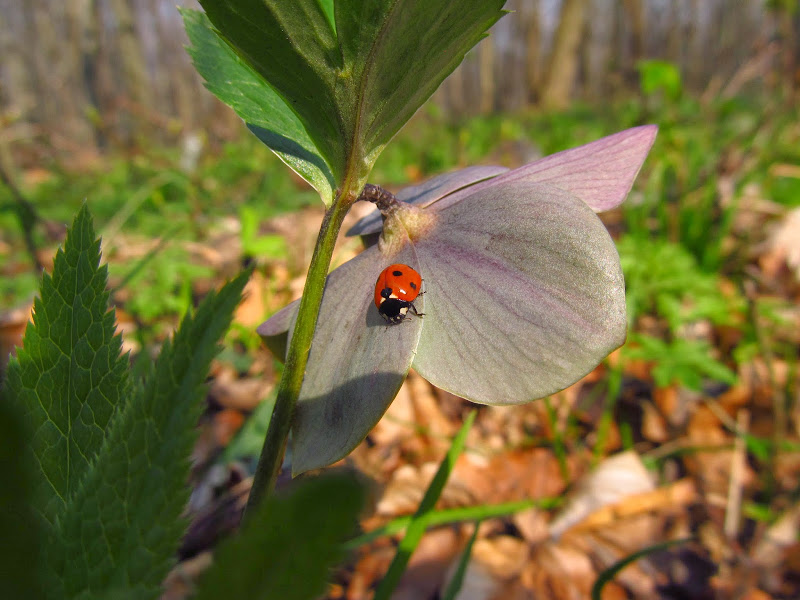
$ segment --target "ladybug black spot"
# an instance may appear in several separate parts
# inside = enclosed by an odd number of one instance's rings
[[[380,294],[382,298],[388,299],[391,297],[392,293],[392,289],[390,287],[386,287],[382,290],[381,290]]]
[[[409,285],[412,289],[416,290],[417,289],[417,285],[413,282],[410,282]]]
[[[396,270],[395,269],[392,273],[394,276],[399,277],[403,275],[402,271]]]

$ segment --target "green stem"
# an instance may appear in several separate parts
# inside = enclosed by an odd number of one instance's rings
[[[245,515],[258,505],[262,498],[273,491],[285,451],[294,411],[301,388],[322,299],[326,278],[335,244],[342,222],[350,207],[357,198],[357,193],[345,186],[325,215],[310,264],[302,298],[299,306],[297,319],[288,352],[283,373],[276,397],[276,401],[264,444],[255,473]]]

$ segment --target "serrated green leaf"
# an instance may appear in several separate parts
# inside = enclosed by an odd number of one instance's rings
[[[39,524],[33,512],[31,502],[32,485],[27,454],[30,450],[26,445],[27,434],[21,417],[9,401],[4,390],[0,390],[0,508],[0,530],[2,537],[0,548],[0,589],[3,597],[36,600],[42,597],[38,575],[36,571],[41,543]]]
[[[114,334],[115,313],[108,307],[107,268],[100,266],[100,240],[96,239],[90,214],[84,204],[68,231],[64,248],[56,254],[52,276],[44,274],[41,287],[41,298],[35,301],[33,323],[28,325],[18,358],[11,361],[8,368],[8,396],[24,415],[25,425],[32,435],[30,443],[35,464],[33,504],[42,517],[52,524],[87,472],[103,441],[105,431],[119,403],[127,382],[127,359],[121,356],[121,338]]]
[[[181,514],[188,497],[189,454],[197,435],[195,426],[201,410],[204,384],[210,361],[217,352],[217,343],[227,328],[249,274],[245,272],[224,286],[218,294],[210,293],[194,314],[186,316],[173,340],[165,343],[151,376],[144,384],[136,387],[125,406],[114,416],[101,449],[75,495],[68,503],[60,520],[58,535],[64,544],[51,553],[50,568],[61,575],[64,596],[76,598],[107,598],[119,593],[128,598],[157,598],[160,584],[170,567],[186,524]]]
[[[464,58],[466,52],[487,35],[487,30],[504,14],[502,10],[505,0],[471,0],[455,2],[451,0],[336,0],[337,33],[346,72],[353,83],[348,89],[337,88],[337,99],[344,107],[349,93],[356,101],[342,111],[343,117],[352,116],[355,127],[352,134],[355,144],[363,144],[363,157],[368,157],[380,151]]]
[[[383,147],[461,61],[467,51],[486,35],[487,29],[502,16],[503,0],[466,0],[456,3],[446,0],[338,0],[334,6],[335,28],[331,25],[329,5],[321,6],[317,0],[201,0],[211,22],[241,58],[266,80],[297,115],[329,166],[336,182],[341,183],[347,174],[362,184]]]
[[[185,9],[181,11],[191,45],[188,49],[196,68],[206,81],[206,87],[219,98],[230,106],[248,125],[252,132],[288,165],[315,188],[327,205],[331,202],[335,184],[330,169],[306,131],[303,124],[282,99],[261,76],[242,60],[216,33],[206,15],[199,11]]]
[[[243,531],[235,538],[223,544],[216,553],[214,563],[203,577],[196,600],[216,600],[220,598],[240,598],[272,600],[311,600],[320,596],[324,591],[329,569],[342,554],[342,542],[354,531],[364,500],[364,491],[353,477],[328,474],[295,482],[290,493],[271,497],[265,500],[247,520]]]

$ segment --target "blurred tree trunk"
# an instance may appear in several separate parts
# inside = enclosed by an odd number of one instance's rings
[[[103,25],[104,21],[104,2],[100,0],[91,0],[91,17],[86,28],[87,44],[85,58],[88,85],[93,102],[97,109],[96,127],[99,147],[105,147],[114,141],[119,142],[116,126],[116,114],[118,107],[118,101],[116,87],[111,69],[112,60],[110,51],[109,32]]]
[[[51,73],[50,65],[54,64],[59,51],[58,45],[60,41],[50,25],[47,16],[47,8],[41,0],[30,0],[27,7],[23,12],[26,22],[26,31],[25,38],[31,40],[37,40],[36,45],[32,44],[26,49],[29,53],[32,80],[37,98],[37,109],[33,115],[33,119],[43,124],[50,123],[58,113],[56,96],[49,84],[55,77],[55,72]]]
[[[541,56],[541,23],[538,0],[528,0],[527,2],[523,2],[519,8],[519,15],[524,35],[522,42],[525,46],[525,68],[526,96],[528,102],[535,102],[538,98],[541,75],[541,68],[540,64]]]
[[[150,84],[138,33],[136,28],[134,15],[131,7],[130,0],[109,0],[109,7],[117,23],[116,40],[119,49],[119,53],[121,75],[124,82],[127,98],[132,104],[132,109],[140,115],[136,123],[130,122],[124,124],[123,128],[128,129],[126,137],[131,137],[133,131],[142,131],[141,127],[146,121],[146,117],[150,107]]]
[[[478,49],[479,59],[478,69],[479,97],[479,110],[480,114],[488,114],[492,112],[494,108],[496,86],[494,42],[491,36],[483,40]]]
[[[87,116],[92,106],[97,114],[97,105],[93,96],[91,80],[93,76],[92,71],[97,61],[97,52],[96,25],[91,3],[81,0],[66,0],[64,4],[67,18],[68,43],[63,50],[66,60],[66,67],[70,75],[71,84],[67,86],[74,112],[75,129],[79,131],[78,138],[84,150],[95,150],[97,142],[95,135],[95,130]]]
[[[704,62],[702,55],[702,50],[703,46],[701,33],[698,24],[700,16],[700,8],[699,4],[702,0],[691,0],[689,7],[689,15],[685,34],[686,42],[686,51],[684,65],[684,82],[689,85],[694,86],[699,86],[700,82],[703,78]]]
[[[644,52],[644,42],[645,20],[644,9],[642,4],[642,0],[624,0],[623,4],[625,12],[627,13],[627,19],[630,24],[630,34],[628,38],[628,54],[623,75],[628,84],[635,84],[638,80],[636,64],[643,58]],[[673,26],[679,26],[676,22]]]
[[[796,69],[796,64],[795,60],[797,47],[797,37],[795,27],[794,18],[798,12],[797,7],[790,8],[787,4],[778,8],[779,13],[778,17],[779,21],[778,28],[782,48],[781,52],[782,62],[782,82],[786,92],[786,101],[791,104],[794,100]]]
[[[25,56],[19,50],[17,43],[17,36],[13,35],[26,25],[20,11],[1,10],[7,7],[3,6],[0,10],[0,54],[3,58],[2,71],[2,78],[0,82],[0,100],[3,108],[12,108],[15,113],[24,117],[35,105],[37,101],[35,91],[32,87],[30,68]]]
[[[568,105],[580,58],[579,49],[583,28],[585,8],[587,4],[586,0],[563,0],[559,23],[555,36],[542,88],[541,103],[546,108],[563,108]]]

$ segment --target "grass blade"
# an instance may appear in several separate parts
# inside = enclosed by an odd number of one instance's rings
[[[531,499],[491,505],[482,505],[439,510],[429,512],[426,519],[426,528],[452,523],[503,517],[532,508],[537,508],[546,510],[558,507],[563,503],[563,497],[551,498]],[[351,540],[345,544],[345,549],[353,550],[378,538],[398,533],[406,529],[412,521],[414,517],[410,515],[393,519],[384,525],[363,534]]]
[[[445,592],[442,596],[442,600],[454,600],[461,589],[469,560],[471,556],[472,549],[479,530],[480,521],[476,521],[474,530],[460,558],[456,571],[448,584]]]
[[[614,578],[620,571],[630,564],[650,554],[662,551],[673,546],[684,544],[691,541],[694,538],[683,538],[681,539],[671,540],[650,546],[634,553],[618,561],[602,572],[600,574],[594,584],[591,591],[591,600],[601,600],[603,587]]]
[[[397,553],[388,570],[386,575],[379,585],[373,600],[388,600],[404,572],[412,553],[416,548],[428,526],[428,516],[440,496],[458,457],[463,450],[468,432],[475,419],[476,412],[472,411],[456,435],[450,448],[428,488],[418,509],[410,522],[405,536],[398,546]]]

